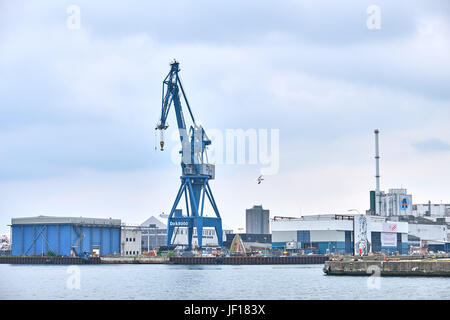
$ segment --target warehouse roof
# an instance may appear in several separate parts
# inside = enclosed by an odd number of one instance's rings
[[[44,216],[40,216],[34,217],[12,218],[11,223],[12,225],[33,224],[79,224],[83,225],[120,226],[121,224],[121,219],[111,219],[97,218],[75,217],[66,217]]]
[[[146,221],[141,224],[142,227],[154,227],[160,229],[166,229],[167,227],[165,224],[155,217],[153,216],[152,216],[146,220]]]

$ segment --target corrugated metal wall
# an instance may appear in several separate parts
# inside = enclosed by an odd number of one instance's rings
[[[302,248],[304,248],[304,243],[310,243],[311,241],[311,232],[308,230],[301,230],[297,231],[297,241],[301,243],[302,244]]]
[[[71,247],[76,245],[77,253],[92,252],[94,247],[100,248],[100,255],[120,254],[120,227],[110,226],[101,227],[91,226],[81,226],[65,224],[53,224],[51,225],[12,225],[12,255],[37,255],[46,254],[50,251],[57,255],[69,256],[71,252]],[[80,241],[80,234],[84,234]]]
[[[327,231],[321,230],[297,230],[295,239],[293,231],[274,231],[272,237],[273,240],[272,245],[273,248],[283,248],[287,242],[296,240],[299,243],[301,248],[311,250],[315,253],[322,254],[329,252],[352,253],[353,251],[353,246],[352,231],[343,231],[331,230]]]
[[[397,245],[392,247],[382,246],[381,239],[381,232],[371,232],[371,236],[372,252],[377,253],[377,252],[381,252],[393,254],[397,251],[401,254],[407,254],[408,252],[408,242],[404,243],[402,239],[406,237],[401,233],[397,233]]]

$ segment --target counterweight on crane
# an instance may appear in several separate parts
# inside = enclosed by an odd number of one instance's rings
[[[163,81],[161,116],[156,128],[161,134],[160,151],[164,151],[164,130],[168,129],[167,118],[172,104],[175,111],[181,142],[181,184],[168,218],[167,244],[168,248],[173,242],[173,233],[176,228],[187,228],[188,234],[188,248],[192,248],[193,227],[197,229],[198,246],[202,247],[203,227],[214,227],[217,235],[219,246],[222,246],[222,224],[220,215],[208,181],[215,178],[215,166],[208,163],[206,149],[211,143],[202,126],[196,123],[179,77],[179,63],[174,60],[170,65],[170,71]],[[192,124],[187,132],[181,101],[182,97],[190,116]],[[204,216],[205,200],[210,203],[214,213],[212,217]],[[187,214],[183,215],[182,209],[177,209],[179,203],[184,194]]]

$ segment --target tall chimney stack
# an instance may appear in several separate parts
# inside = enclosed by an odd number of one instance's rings
[[[375,214],[377,215],[381,215],[381,207],[380,186],[380,182],[379,161],[380,158],[379,153],[379,139],[378,134],[379,136],[379,130],[375,128],[374,134],[375,132],[375,150],[376,170],[376,189],[375,196],[376,200],[375,209]]]

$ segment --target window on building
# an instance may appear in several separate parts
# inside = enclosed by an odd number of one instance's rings
[[[136,238],[133,238],[133,242],[137,241],[136,240]]]

